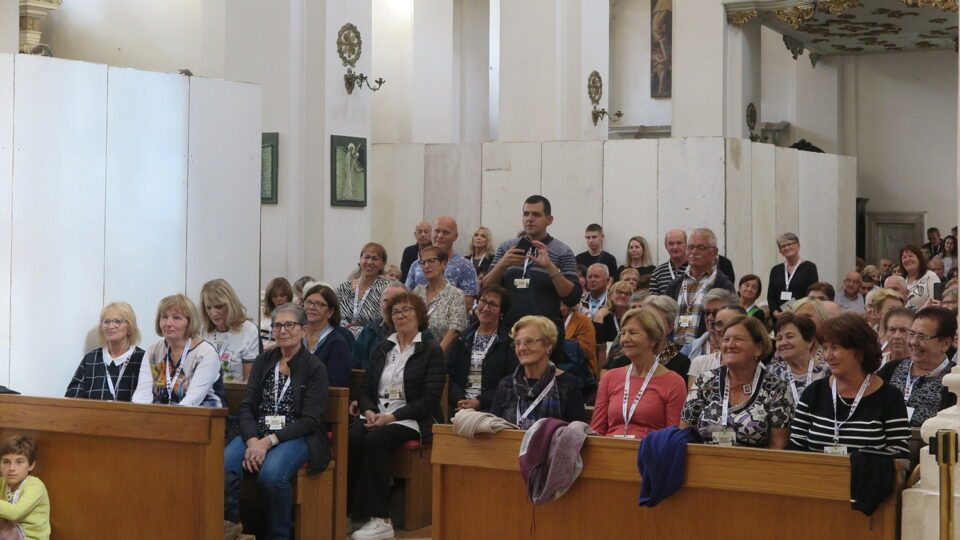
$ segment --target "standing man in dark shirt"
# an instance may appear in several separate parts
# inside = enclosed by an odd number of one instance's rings
[[[943,243],[939,229],[936,227],[931,227],[927,229],[927,234],[928,242],[921,247],[930,250],[931,258],[943,252]]]
[[[405,248],[402,255],[401,266],[401,282],[406,282],[409,271],[413,263],[418,260],[420,250],[431,245],[431,239],[432,227],[430,223],[422,220],[416,227],[414,232],[416,243]]]
[[[508,329],[524,315],[542,315],[554,321],[562,332],[563,325],[560,310],[560,302],[572,308],[578,305],[581,294],[575,257],[571,249],[565,244],[547,234],[547,227],[553,223],[554,218],[551,214],[551,204],[545,197],[534,195],[527,198],[523,206],[523,217],[522,222],[525,236],[508,240],[502,243],[495,254],[490,270],[483,280],[483,286],[499,284],[511,293],[511,308],[503,319]]]
[[[592,265],[598,263],[606,265],[609,271],[609,276],[616,276],[617,264],[616,258],[611,254],[603,250],[603,244],[605,237],[602,226],[596,223],[592,223],[586,227],[584,239],[585,238],[588,250],[581,253],[576,256],[576,263],[588,268]]]

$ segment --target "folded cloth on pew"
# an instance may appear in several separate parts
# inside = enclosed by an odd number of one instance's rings
[[[518,429],[517,426],[509,422],[490,413],[481,412],[473,409],[461,409],[454,415],[453,425],[454,431],[457,435],[470,438],[474,438],[477,433],[495,433],[507,429]]]
[[[879,506],[893,491],[895,482],[895,473],[894,456],[887,452],[879,452],[866,449],[860,449],[850,455],[851,470],[850,491],[851,505],[852,509],[860,511],[870,517]]]
[[[527,486],[528,498],[535,504],[543,504],[559,498],[565,494],[582,471],[583,467],[580,451],[587,435],[597,435],[585,422],[575,421],[570,423],[554,418],[543,418],[534,423],[526,433],[521,444],[519,456],[520,471]]]
[[[685,463],[688,442],[696,441],[696,431],[691,428],[682,429],[673,426],[651,432],[643,439],[638,449],[637,464],[638,470],[642,476],[642,481],[638,504],[642,506],[653,507],[679,489],[683,485],[685,473]]]

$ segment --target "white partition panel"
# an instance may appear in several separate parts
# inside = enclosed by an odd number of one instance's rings
[[[224,278],[232,285],[251,316],[259,310],[259,293],[261,98],[260,88],[255,85],[192,77],[189,84],[189,145],[186,292],[197,303],[201,287],[206,281],[216,278]]]
[[[834,155],[806,152],[799,152],[798,158],[799,168],[799,228],[797,232],[801,243],[801,257],[816,263],[821,280],[832,281],[836,286],[837,266],[836,251],[838,204],[838,156]]]
[[[12,165],[13,159],[13,108],[14,86],[14,56],[9,54],[0,54],[0,313],[4,319],[0,324],[0,385],[8,385],[10,374],[9,354],[10,320],[10,300],[11,238],[12,227],[11,216]]]
[[[400,266],[403,248],[414,243],[414,231],[417,223],[421,222],[424,211],[424,144],[371,144],[370,162],[377,172],[377,195],[371,198],[372,204],[372,216],[371,221],[372,241],[383,244],[388,253],[388,262]]]
[[[657,245],[663,242],[658,232],[657,175],[657,155],[658,141],[654,139],[641,140],[610,140],[604,143],[603,182],[603,206],[602,223],[605,230],[607,251],[615,255],[621,264],[625,263],[624,258],[628,241],[633,236],[642,236],[649,242],[651,261],[657,262]]]
[[[432,222],[439,215],[451,215],[458,221],[459,238],[455,245],[455,252],[465,254],[470,245],[472,233],[481,225],[481,144],[427,144],[424,153],[424,178],[423,215],[425,220]]]
[[[658,231],[661,238],[666,231],[675,228],[681,228],[689,233],[693,228],[704,227],[711,228],[717,236],[720,253],[725,252],[724,214],[725,210],[724,165],[725,144],[723,137],[703,138],[662,139],[659,144],[658,161],[659,176],[658,193],[660,208],[658,215]],[[661,240],[658,244],[659,260],[665,261],[668,256]]]
[[[126,301],[133,305],[146,345],[157,339],[153,327],[156,306],[164,296],[185,290],[186,247],[187,226],[188,78],[179,75],[153,73],[120,68],[110,68],[108,81],[106,187],[106,240],[103,302]]]
[[[770,268],[779,262],[776,244],[776,147],[770,144],[752,143],[752,225],[753,255],[752,266],[747,269],[760,277],[766,288]]]
[[[603,158],[603,143],[599,141],[565,141],[563,142],[544,142],[542,148],[542,167],[541,184],[542,194],[550,200],[555,221],[549,230],[550,234],[567,244],[576,253],[586,250],[583,231],[588,224],[602,222]]]
[[[541,193],[541,143],[484,143],[482,149],[482,188],[481,222],[491,229],[494,241],[498,245],[507,239],[515,236],[522,228],[522,203],[528,196]]]
[[[856,268],[856,207],[857,185],[857,159],[849,156],[838,156],[838,206],[837,229],[837,279],[834,283],[841,284],[845,273]]]
[[[13,215],[11,299],[11,360],[10,387],[29,395],[61,396],[84,352],[94,341],[103,292],[104,236],[104,199],[107,83],[107,66],[19,54],[15,67]]]
[[[753,249],[752,194],[752,143],[748,140],[733,138],[725,139],[726,155],[726,220],[725,227],[726,247],[725,254],[732,262],[737,277],[752,272]]]
[[[799,167],[798,160],[799,150],[777,147],[775,151],[776,187],[776,227],[775,236],[788,232],[798,232],[799,226]]]

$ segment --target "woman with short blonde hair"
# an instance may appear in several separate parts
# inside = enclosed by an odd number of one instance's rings
[[[201,327],[200,316],[194,303],[183,294],[175,294],[160,300],[154,327],[161,339],[146,349],[145,360],[141,364],[137,385],[132,401],[136,403],[152,403],[219,408],[224,406],[221,371],[217,353],[211,344],[199,337]]]
[[[103,307],[100,314],[100,323],[97,328],[101,346],[87,353],[83,358],[66,390],[65,397],[81,398],[130,402],[136,386],[144,351],[138,347],[141,337],[133,308],[127,302],[113,302]]]
[[[200,314],[202,321],[201,337],[213,345],[218,356],[224,381],[241,381],[246,380],[253,362],[262,350],[259,330],[249,318],[245,309],[231,285],[223,279],[215,279],[204,284],[201,290]]]

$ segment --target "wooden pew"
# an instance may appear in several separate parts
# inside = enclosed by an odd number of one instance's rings
[[[849,457],[782,451],[689,445],[684,487],[652,509],[637,505],[641,479],[636,467],[639,442],[590,436],[582,449],[583,474],[562,498],[535,508],[529,501],[519,469],[518,454],[523,432],[511,430],[471,439],[456,436],[450,425],[435,425],[433,449],[433,538],[447,540],[474,538],[522,539],[593,538],[676,538],[803,539],[821,538],[866,539],[894,539],[898,537],[898,489],[869,518],[849,506]]]
[[[223,462],[225,409],[118,403],[87,400],[0,395],[0,440],[17,434],[34,436],[38,443],[38,457],[34,474],[46,484],[51,500],[52,537],[58,539],[113,538],[164,539],[176,538],[221,539],[223,535]]]
[[[300,540],[313,539],[321,540],[346,538],[349,524],[347,518],[347,467],[346,463],[348,438],[347,431],[349,423],[348,407],[349,403],[349,390],[345,388],[330,388],[324,415],[324,419],[332,436],[331,447],[332,458],[327,470],[320,474],[308,475],[304,466],[298,473],[293,483],[296,539]],[[245,390],[246,383],[225,383],[224,387],[231,414],[238,414]],[[246,493],[255,493],[255,486],[247,486]]]

